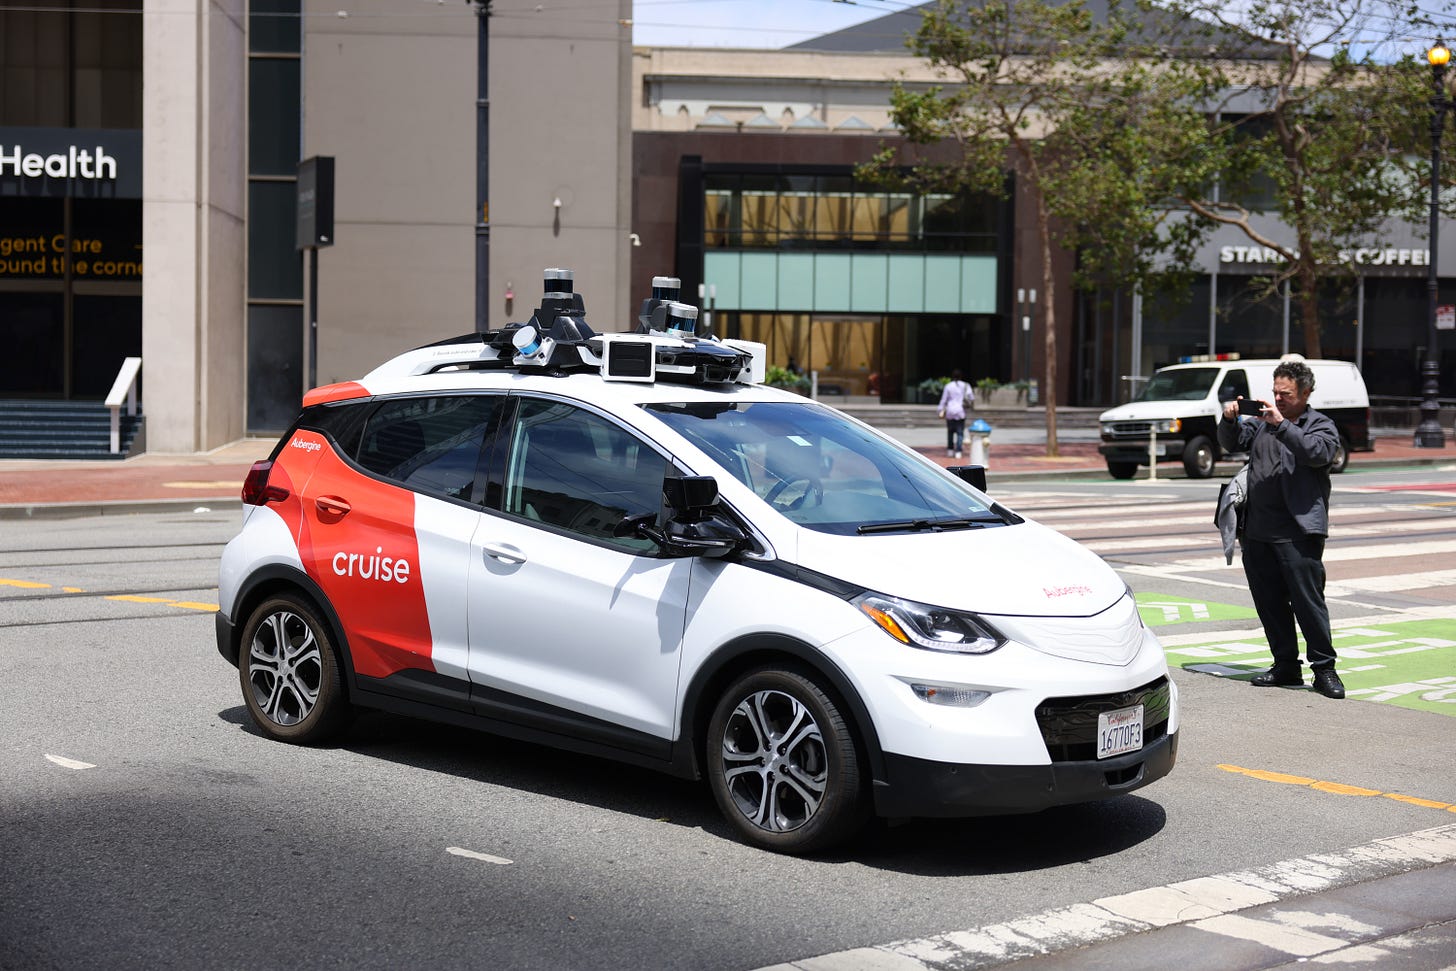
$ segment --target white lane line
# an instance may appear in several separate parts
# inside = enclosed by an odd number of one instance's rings
[[[1276,938],[1291,954],[1316,955],[1348,943],[1310,931],[1309,926],[1334,927],[1327,915],[1287,914],[1274,924],[1227,916],[1247,908],[1456,860],[1456,824],[1369,842],[1338,853],[1323,853],[1069,906],[977,928],[782,963],[760,971],[826,971],[831,968],[858,971],[935,971],[948,967],[971,971],[1019,959],[1042,956],[1164,926],[1186,924],[1236,937],[1250,925],[1258,924],[1261,944]]]
[[[75,770],[83,770],[97,767],[92,764],[52,754],[46,754],[44,758],[59,766]]]
[[[1407,564],[1421,557],[1456,552],[1456,540],[1434,541],[1347,547],[1335,547],[1327,546],[1323,558],[1324,563],[1380,559],[1390,559]],[[1222,555],[1213,557],[1177,560],[1158,565],[1158,571],[1169,574],[1219,570],[1228,567]]]
[[[473,851],[458,847],[447,847],[446,852],[457,856],[497,865],[512,865],[512,860]]]

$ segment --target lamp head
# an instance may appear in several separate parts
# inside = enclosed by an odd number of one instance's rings
[[[1449,49],[1445,46],[1442,40],[1438,38],[1434,46],[1429,49],[1427,53],[1428,62],[1434,67],[1443,67],[1447,65],[1450,59],[1451,53]]]

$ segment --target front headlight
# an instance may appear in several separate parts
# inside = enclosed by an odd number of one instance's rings
[[[987,654],[1001,647],[1007,639],[977,615],[867,592],[851,601],[881,629],[901,643],[919,648],[952,653]]]
[[[1156,431],[1160,434],[1176,433],[1181,430],[1181,419],[1173,419],[1154,423]]]

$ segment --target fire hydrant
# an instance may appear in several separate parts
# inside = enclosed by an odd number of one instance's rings
[[[967,431],[969,439],[970,464],[986,466],[989,447],[989,439],[992,428],[984,419],[979,418],[970,424]]]

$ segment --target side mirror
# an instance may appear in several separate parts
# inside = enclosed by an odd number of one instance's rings
[[[666,553],[673,556],[725,556],[746,543],[748,538],[743,529],[726,516],[715,510],[719,495],[717,481],[711,475],[664,479],[663,488],[665,507],[661,529],[656,524],[660,517],[648,514],[624,519],[614,530],[616,536],[644,536],[651,539]]]
[[[986,467],[978,465],[969,466],[961,466],[949,467],[948,471],[955,475],[963,481],[983,492],[987,491]]]
[[[710,514],[692,521],[674,517],[668,521],[663,532],[665,550],[676,555],[719,557],[729,554],[746,541],[747,537],[741,528],[724,516],[716,514]]]

